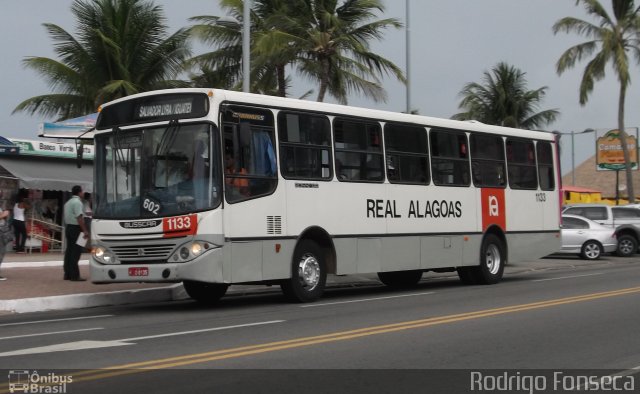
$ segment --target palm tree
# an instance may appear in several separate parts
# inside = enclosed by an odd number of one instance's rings
[[[377,19],[376,12],[384,13],[382,2],[378,0],[345,0],[339,5],[337,0],[299,0],[289,2],[287,23],[282,23],[282,29],[273,29],[268,37],[276,54],[282,48],[294,49],[298,55],[295,61],[299,73],[309,79],[318,83],[319,87],[317,101],[323,101],[328,93],[342,103],[346,103],[348,94],[355,92],[361,93],[378,101],[386,101],[386,94],[380,83],[380,77],[391,74],[404,83],[406,80],[401,70],[389,60],[371,51],[369,44],[371,40],[380,40],[383,36],[383,31],[389,27],[399,28],[403,26],[396,18]]]
[[[527,83],[524,72],[501,61],[490,71],[485,71],[482,83],[473,82],[466,84],[459,94],[462,98],[458,107],[467,111],[456,114],[451,118],[459,120],[477,120],[484,123],[526,129],[537,129],[554,122],[559,114],[556,109],[538,111],[538,108],[546,93],[546,86],[533,90],[527,90]]]
[[[581,105],[585,105],[596,81],[602,80],[605,76],[605,69],[607,64],[611,65],[618,79],[620,86],[618,105],[618,128],[621,141],[626,141],[627,137],[624,125],[624,112],[626,92],[631,81],[629,72],[630,54],[634,55],[637,61],[640,61],[640,43],[639,39],[640,21],[640,7],[636,8],[633,0],[612,0],[613,17],[606,11],[604,6],[597,0],[577,0],[575,5],[582,4],[588,14],[596,19],[595,23],[572,17],[565,17],[556,22],[553,27],[554,35],[559,32],[574,33],[588,37],[587,41],[569,48],[562,54],[556,65],[558,75],[575,66],[577,62],[590,58],[584,70],[579,92],[579,101]],[[621,143],[625,164],[628,195],[631,203],[635,199],[629,152],[626,143]]]
[[[375,11],[383,12],[384,8],[379,0],[344,0],[339,7],[337,0],[255,0],[251,15],[252,76],[252,91],[269,91],[276,87],[279,95],[284,96],[290,81],[285,74],[286,66],[293,65],[300,74],[319,84],[318,101],[324,101],[326,95],[330,94],[344,104],[349,93],[361,92],[377,100],[384,100],[386,96],[378,78],[386,74],[392,74],[405,83],[402,71],[390,61],[370,51],[369,40],[382,38],[382,31],[388,27],[402,27],[395,18],[375,20]],[[218,16],[199,16],[191,19],[201,23],[192,27],[191,32],[205,42],[219,48],[214,51],[194,58],[194,62],[205,65],[210,69],[234,66],[240,74],[241,42],[240,26],[231,27],[218,24]],[[221,0],[220,4],[233,17],[242,22],[242,0]]]
[[[244,0],[220,0],[221,8],[231,17],[240,23],[220,23],[220,16],[196,16],[189,19],[197,23],[188,30],[190,34],[204,43],[216,47],[214,51],[205,53],[190,59],[188,64],[193,68],[207,71],[209,76],[220,74],[226,76],[226,80],[216,77],[210,80],[217,83],[208,87],[218,87],[239,90],[243,80],[241,63],[242,55],[242,29]],[[270,59],[257,58],[252,51],[251,83],[250,91],[254,92],[286,96],[286,88],[289,82],[285,75],[285,67],[288,62],[282,63],[282,58]],[[285,4],[284,0],[259,0],[253,2],[254,6],[251,12],[251,47],[255,48],[256,36],[265,30],[270,28],[267,21]],[[198,86],[203,77],[195,73],[193,77],[194,84]]]
[[[162,8],[144,0],[75,0],[71,8],[78,26],[75,37],[57,25],[47,23],[43,25],[55,43],[54,47],[59,60],[43,57],[28,57],[23,62],[25,66],[38,72],[49,84],[53,93],[29,98],[18,105],[13,112],[23,111],[61,119],[79,116],[93,112],[102,103],[131,94],[155,89],[186,86],[186,82],[174,80],[182,69],[183,63],[190,53],[187,43],[188,33],[182,29],[168,37]]]

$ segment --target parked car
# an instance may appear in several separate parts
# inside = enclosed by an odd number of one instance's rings
[[[614,229],[618,242],[617,254],[624,257],[633,255],[638,251],[638,247],[640,243],[640,209],[632,207],[622,206],[612,206],[600,204],[577,204],[566,206],[563,210],[563,214],[569,214],[581,216],[592,220],[607,227]]]
[[[617,250],[618,244],[615,231],[610,227],[604,226],[584,217],[567,214],[563,214],[561,234],[562,240],[562,248],[560,253],[573,254],[579,254],[583,259],[592,260],[599,259],[603,253],[611,253]]]

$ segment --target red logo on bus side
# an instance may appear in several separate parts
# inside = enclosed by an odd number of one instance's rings
[[[483,231],[487,229],[491,225],[498,225],[502,230],[506,231],[505,201],[505,197],[504,189],[481,188],[482,212],[482,223]]]
[[[197,231],[197,215],[195,214],[186,216],[168,217],[163,219],[163,238],[178,237],[188,235],[195,235]]]

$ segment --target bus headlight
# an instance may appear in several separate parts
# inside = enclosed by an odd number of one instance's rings
[[[210,249],[213,245],[208,242],[198,241],[194,241],[189,243],[181,245],[173,254],[169,257],[168,262],[184,262],[189,261],[203,254],[205,251]]]
[[[92,254],[95,259],[100,262],[104,264],[115,264],[117,263],[114,255],[107,250],[106,248],[100,246],[93,248]]]

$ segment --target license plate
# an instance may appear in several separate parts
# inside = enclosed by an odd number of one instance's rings
[[[135,277],[144,276],[148,276],[149,274],[149,269],[146,267],[129,267],[128,272],[129,276]]]

